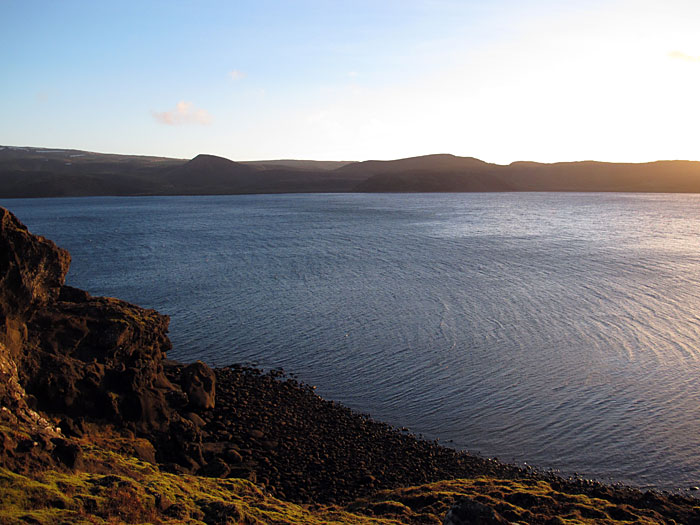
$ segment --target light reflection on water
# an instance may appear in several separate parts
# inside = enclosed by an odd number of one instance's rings
[[[387,421],[486,455],[664,489],[700,483],[700,392],[698,388],[700,324],[700,196],[690,195],[559,194],[453,194],[449,195],[306,195],[152,198],[97,198],[2,201],[31,228],[70,250],[74,259],[68,282],[97,294],[115,296],[171,314],[172,357],[184,360],[202,359],[216,365],[246,361],[293,371],[324,395]]]

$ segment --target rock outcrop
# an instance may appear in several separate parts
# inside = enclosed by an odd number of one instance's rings
[[[0,208],[0,341],[11,354],[13,358],[17,358],[26,338],[26,322],[31,313],[57,299],[70,263],[70,256],[67,251],[60,249],[51,241],[39,236],[32,235],[18,219],[7,210]]]
[[[26,389],[35,397],[40,408],[50,413],[60,413],[72,417],[86,417],[111,421],[140,432],[166,429],[173,415],[165,396],[174,389],[163,373],[162,361],[170,345],[167,335],[168,318],[152,310],[146,310],[113,298],[95,298],[68,290],[55,301],[36,311],[27,322],[28,335],[20,372]]]
[[[75,463],[76,453],[61,441],[65,434],[78,433],[82,419],[108,422],[146,437],[153,442],[163,460],[172,460],[189,469],[201,468],[201,458],[199,429],[187,414],[214,407],[214,374],[205,364],[197,363],[182,368],[182,385],[170,383],[164,371],[166,352],[172,347],[167,335],[169,318],[153,310],[145,309],[117,299],[91,296],[86,292],[64,285],[70,262],[69,253],[43,237],[32,235],[12,213],[0,207],[0,404],[2,408],[1,420],[28,429],[33,443],[45,444],[45,452],[64,464]],[[4,458],[14,457],[23,447],[6,441]],[[64,433],[46,418],[61,420]]]
[[[492,508],[475,500],[468,498],[464,498],[452,507],[447,513],[443,521],[443,525],[506,525],[510,522],[504,518]]]

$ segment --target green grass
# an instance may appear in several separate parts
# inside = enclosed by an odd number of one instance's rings
[[[482,478],[452,480],[380,492],[372,497],[360,499],[346,506],[299,505],[277,499],[249,481],[240,479],[220,479],[162,472],[159,467],[135,458],[132,450],[139,440],[128,433],[120,433],[108,427],[92,427],[89,436],[80,440],[86,472],[39,471],[24,475],[0,468],[0,524],[108,524],[131,523],[174,524],[232,523],[263,524],[441,524],[445,514],[456,501],[466,496],[490,506],[513,523],[544,523],[573,525],[673,523],[651,510],[636,508],[581,494],[557,492],[547,481]]]

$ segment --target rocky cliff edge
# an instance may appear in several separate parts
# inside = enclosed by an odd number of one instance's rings
[[[156,448],[145,456],[153,461],[157,450],[160,461],[176,463],[189,470],[200,468],[202,459],[198,427],[185,417],[194,409],[214,407],[215,375],[205,364],[197,363],[187,366],[175,364],[180,383],[170,381],[164,371],[166,352],[172,347],[167,335],[169,318],[153,310],[145,309],[117,299],[91,296],[86,292],[64,285],[71,256],[48,239],[34,235],[8,210],[0,208],[0,406],[0,420],[10,427],[25,428],[31,435],[16,439],[4,434],[0,464],[18,470],[33,469],[37,464],[73,467],[80,454],[65,438],[79,434],[86,421],[109,423],[149,438]]]

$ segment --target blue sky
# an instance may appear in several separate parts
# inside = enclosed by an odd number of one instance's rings
[[[633,162],[669,158],[700,159],[696,128],[700,118],[700,2],[680,0],[584,1],[353,0],[142,2],[0,0],[0,42],[5,56],[0,74],[0,144],[67,148],[188,158],[202,152],[238,160],[300,158],[347,160],[386,159],[445,152],[502,163],[518,160],[558,161],[590,159]]]

